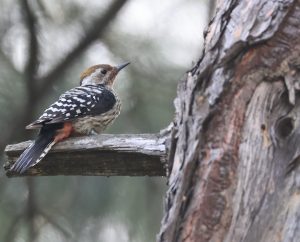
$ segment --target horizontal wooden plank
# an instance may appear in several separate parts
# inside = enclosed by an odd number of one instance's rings
[[[164,168],[166,153],[165,144],[165,139],[156,134],[121,134],[117,135],[107,134],[100,135],[70,138],[57,144],[53,148],[40,163],[26,171],[22,176],[43,176],[66,175],[101,176],[165,176],[165,166]],[[4,166],[7,177],[17,176],[21,175],[10,172],[9,169],[25,149],[30,145],[32,141],[27,141],[17,144],[8,145],[5,149],[5,154],[7,158],[7,162]]]

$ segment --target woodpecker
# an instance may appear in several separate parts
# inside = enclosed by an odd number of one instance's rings
[[[19,158],[10,169],[10,171],[22,174],[28,169],[40,162],[55,144],[71,136],[98,134],[102,132],[109,125],[113,122],[120,113],[121,102],[113,88],[114,81],[119,71],[131,63],[129,62],[115,67],[105,64],[94,65],[83,72],[80,78],[80,86],[72,89],[62,94],[57,101],[44,111],[42,115],[35,121],[27,126],[26,129],[40,129],[39,133],[35,141],[23,152]]]

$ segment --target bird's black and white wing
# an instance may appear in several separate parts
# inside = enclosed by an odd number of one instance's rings
[[[44,112],[36,121],[30,124],[25,128],[30,129],[40,128],[45,125],[48,124],[58,123],[73,120],[77,118],[88,116],[93,116],[102,114],[112,109],[116,102],[115,95],[109,90],[102,85],[87,85],[74,88],[66,92],[60,96],[58,100],[54,103],[47,109]]]

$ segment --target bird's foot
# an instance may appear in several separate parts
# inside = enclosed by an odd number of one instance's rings
[[[89,135],[98,135],[98,134],[94,129],[91,129],[90,133],[89,131]]]

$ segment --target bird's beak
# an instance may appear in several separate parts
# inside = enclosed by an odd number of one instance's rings
[[[131,63],[129,62],[127,62],[127,63],[119,65],[120,66],[116,66],[117,72],[118,72],[124,68]]]

